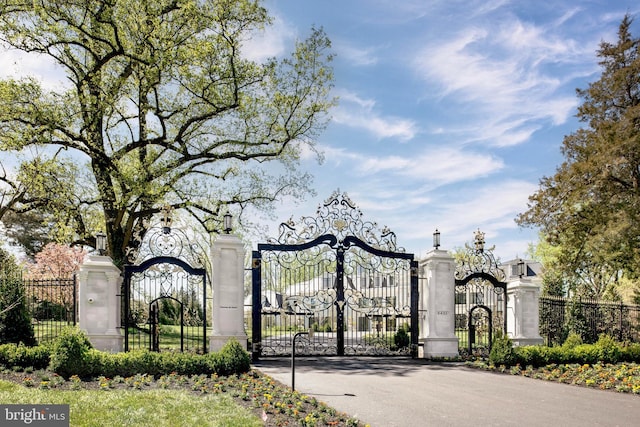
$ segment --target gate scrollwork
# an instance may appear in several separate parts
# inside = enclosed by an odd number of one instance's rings
[[[253,329],[254,357],[273,354],[287,354],[293,332],[310,328],[318,333],[300,349],[301,354],[412,354],[417,351],[417,276],[412,273],[418,269],[412,254],[397,246],[395,234],[387,227],[380,229],[377,223],[363,220],[363,214],[346,194],[336,191],[318,208],[316,217],[302,217],[297,223],[291,219],[280,225],[278,238],[269,239],[254,252],[253,275]],[[394,336],[399,329],[410,328],[412,332],[411,345],[397,346]]]

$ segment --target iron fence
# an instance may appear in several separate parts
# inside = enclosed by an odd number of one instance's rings
[[[56,337],[64,327],[77,324],[77,287],[76,276],[70,278],[54,279],[23,279],[27,309],[31,316],[35,337],[39,343],[46,342]]]
[[[544,339],[545,344],[550,346],[562,344],[570,332],[576,333],[580,335],[585,343],[592,343],[598,340],[599,335],[604,333],[620,341],[640,342],[640,305],[631,305],[620,303],[577,298],[572,299],[563,297],[546,296],[540,298],[539,305],[540,318],[539,324],[540,334]]]

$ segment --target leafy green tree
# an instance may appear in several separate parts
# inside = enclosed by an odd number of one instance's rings
[[[299,199],[309,192],[310,177],[297,168],[302,149],[314,148],[314,139],[328,121],[326,113],[335,101],[328,96],[332,85],[330,42],[322,31],[314,29],[306,40],[298,41],[290,57],[259,62],[249,59],[245,43],[270,24],[270,16],[257,0],[54,0],[40,1],[6,0],[0,3],[0,40],[12,48],[53,60],[71,83],[66,87],[48,90],[32,78],[0,80],[0,151],[23,156],[16,178],[3,180],[10,210],[21,212],[43,207],[56,218],[57,239],[91,244],[91,236],[101,229],[106,232],[110,254],[118,265],[137,250],[154,214],[166,205],[190,213],[208,232],[221,229],[222,216],[230,209],[240,216],[248,207],[268,209],[275,199],[288,195]],[[25,158],[30,151],[38,154]]]
[[[640,40],[631,35],[632,18],[626,15],[620,24],[617,43],[602,42],[597,53],[602,70],[601,78],[576,92],[582,100],[577,116],[585,126],[564,138],[562,149],[565,160],[557,169],[555,175],[541,178],[539,190],[529,198],[528,210],[516,218],[519,225],[540,227],[546,242],[555,248],[557,265],[561,270],[558,274],[581,284],[590,297],[601,297],[610,292],[621,274],[640,275],[640,254],[637,243],[640,237],[640,123]]]

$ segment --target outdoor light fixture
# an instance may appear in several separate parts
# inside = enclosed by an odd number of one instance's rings
[[[522,278],[525,273],[525,262],[521,259],[519,259],[517,265],[517,272],[519,277]]]
[[[97,233],[95,237],[96,241],[96,244],[95,248],[98,252],[102,256],[106,250],[106,236],[104,233],[100,232],[98,233]]]
[[[231,214],[227,212],[223,217],[224,231],[226,234],[230,234],[232,230],[232,216]]]
[[[171,225],[172,221],[171,212],[171,208],[168,204],[166,206],[162,208],[163,216],[161,220],[163,230],[164,234],[169,234],[171,231]]]
[[[440,245],[440,233],[437,228],[433,234],[433,246],[436,250],[439,249]]]

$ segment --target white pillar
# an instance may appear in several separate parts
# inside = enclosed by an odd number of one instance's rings
[[[79,271],[79,328],[85,332],[94,348],[102,351],[117,352],[122,351],[124,338],[120,331],[121,323],[121,300],[120,295],[122,280],[121,271],[115,266],[110,257],[97,255],[89,255],[82,264]]]
[[[524,277],[511,282],[507,284],[507,333],[515,346],[530,345],[538,345],[543,343],[543,339],[539,333],[539,298],[541,286],[540,279]]]
[[[229,339],[235,338],[242,346],[246,350],[248,338],[244,326],[244,265],[245,251],[243,242],[236,236],[231,234],[222,234],[213,242],[211,253],[213,275],[212,279],[213,295],[213,330],[210,339],[210,352],[219,351]]]
[[[437,249],[428,253],[425,259],[420,261],[421,276],[427,278],[420,281],[420,302],[419,325],[420,335],[419,342],[423,344],[423,357],[427,358],[436,357],[458,357],[458,339],[455,333],[455,279],[454,275],[455,269],[455,259],[446,251]]]

